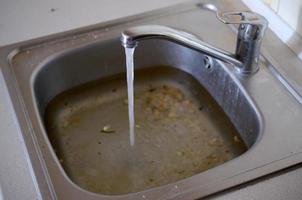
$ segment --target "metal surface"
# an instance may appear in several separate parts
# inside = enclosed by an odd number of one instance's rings
[[[243,140],[249,148],[247,152],[238,157],[223,164],[186,179],[140,192],[123,195],[103,195],[92,193],[80,188],[71,181],[64,171],[50,143],[45,130],[43,119],[46,106],[56,95],[73,87],[118,73],[124,64],[123,48],[120,46],[119,33],[129,27],[150,24],[160,24],[186,30],[195,34],[206,42],[227,50],[235,49],[234,43],[236,36],[230,28],[219,23],[214,13],[206,8],[215,6],[200,3],[186,4],[135,18],[131,18],[110,24],[106,24],[92,28],[59,35],[2,48],[0,52],[1,69],[3,73],[9,89],[17,115],[36,175],[39,187],[44,198],[73,199],[140,199],[144,198],[155,199],[194,199],[207,196],[214,193],[277,171],[301,162],[302,143],[301,130],[302,108],[296,97],[290,93],[269,69],[270,63],[264,58],[259,62],[260,68],[258,72],[248,77],[242,76],[234,72],[232,66],[213,59],[213,63],[209,70],[205,65],[203,54],[186,47],[166,41],[152,40],[141,42],[136,51],[136,66],[147,67],[162,65],[175,67],[192,75],[210,94],[221,107],[237,129]],[[222,1],[210,1],[220,9],[226,6]],[[209,1],[200,1],[207,4]]]
[[[236,51],[235,55],[229,53],[223,50],[214,47],[202,41],[195,36],[182,31],[163,26],[153,25],[133,27],[122,32],[121,41],[123,46],[132,48],[137,46],[138,41],[155,38],[160,38],[172,41],[188,47],[221,60],[235,65],[240,73],[245,74],[250,74],[256,72],[258,69],[258,63],[260,52],[261,43],[268,24],[267,20],[259,14],[247,12],[217,12],[217,16],[219,20],[226,24],[239,24],[237,39]],[[238,18],[232,19],[235,15]]]

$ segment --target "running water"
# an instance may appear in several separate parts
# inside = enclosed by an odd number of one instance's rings
[[[128,100],[128,107],[129,123],[130,141],[130,145],[133,146],[134,146],[135,140],[135,136],[134,129],[135,125],[134,112],[134,89],[133,85],[134,77],[134,69],[133,56],[135,48],[136,47],[131,48],[125,47],[126,60],[127,80]]]

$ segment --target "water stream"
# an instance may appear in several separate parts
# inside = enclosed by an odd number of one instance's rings
[[[125,47],[126,61],[127,78],[127,82],[128,102],[128,109],[129,123],[130,143],[131,146],[134,146],[135,142],[135,134],[134,130],[135,126],[134,109],[134,83],[133,85],[134,77],[134,65],[133,58],[135,47],[133,48],[129,48]]]

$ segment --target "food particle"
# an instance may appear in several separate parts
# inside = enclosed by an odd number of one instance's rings
[[[213,138],[210,142],[212,144],[216,142],[217,140],[217,138]]]
[[[234,141],[236,142],[240,142],[240,141],[238,137],[239,136],[234,136]]]
[[[181,174],[182,174],[186,171],[182,169],[178,170],[176,170],[176,173]]]
[[[116,131],[109,125],[104,126],[101,130],[101,132],[106,133],[113,133]]]
[[[153,92],[157,89],[155,88],[151,88],[150,87],[149,92]]]
[[[183,156],[184,154],[184,152],[182,151],[178,151],[177,154],[179,156]]]
[[[171,111],[168,115],[169,118],[176,118],[177,117],[176,113],[172,112]]]

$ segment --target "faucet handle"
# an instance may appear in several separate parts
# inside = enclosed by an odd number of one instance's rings
[[[268,25],[268,22],[263,16],[253,12],[243,11],[241,12],[217,12],[217,17],[219,20],[225,24],[239,24],[238,32],[238,36],[242,38],[245,38],[249,40],[262,40],[263,37],[266,29]]]
[[[260,52],[261,43],[268,25],[268,21],[264,17],[259,14],[251,12],[217,12],[217,18],[222,22],[226,24],[239,24],[237,36],[236,53],[235,51],[236,58],[243,62],[245,67],[239,70],[243,73],[252,73],[258,70],[258,63]]]
[[[259,14],[253,12],[243,11],[241,12],[217,12],[217,18],[222,22],[226,24],[239,24],[238,35],[239,37],[248,39],[249,40],[262,40],[263,37],[268,25],[268,21],[262,16]]]
[[[253,12],[243,11],[241,12],[217,12],[217,18],[222,22],[226,24],[246,24],[255,25],[264,26],[266,27],[268,23],[266,19],[262,16],[259,14]]]

